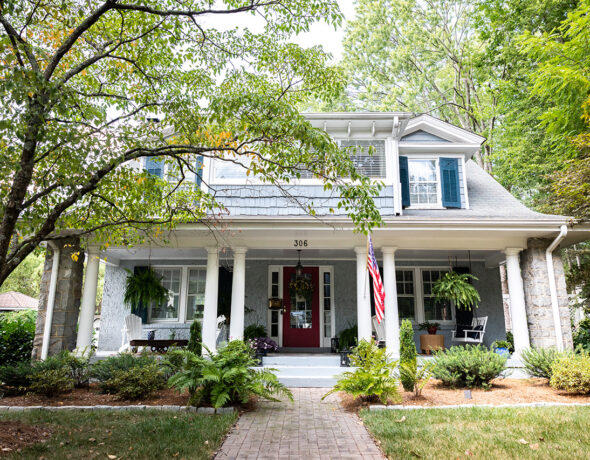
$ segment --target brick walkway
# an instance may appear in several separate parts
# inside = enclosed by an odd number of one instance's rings
[[[242,415],[237,424],[223,444],[215,459],[219,460],[242,459],[246,460],[287,459],[322,460],[327,459],[383,459],[384,457],[356,415],[346,411],[340,406],[337,396],[333,395],[324,401],[320,401],[322,395],[327,391],[323,388],[292,388],[295,403],[284,402],[280,403],[259,402],[257,409]]]

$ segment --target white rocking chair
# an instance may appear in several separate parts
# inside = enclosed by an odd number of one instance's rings
[[[456,329],[452,331],[452,341],[466,343],[476,343],[481,344],[485,333],[488,317],[474,317],[470,329],[465,329],[459,332]]]
[[[377,344],[385,344],[386,339],[384,326],[383,321],[380,323],[378,323],[376,316],[372,316],[372,323],[373,329],[375,332]]]
[[[142,325],[142,321],[140,317],[133,314],[129,314],[125,319],[125,326],[122,330],[122,345],[119,350],[119,352],[123,352],[131,350],[130,341],[132,340],[141,339],[143,332]]]

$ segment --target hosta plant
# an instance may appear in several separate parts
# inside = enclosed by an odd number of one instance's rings
[[[369,342],[362,340],[354,350],[351,356],[351,365],[357,368],[353,371],[343,372],[337,383],[322,399],[335,392],[342,391],[351,395],[354,399],[361,398],[369,400],[379,399],[383,404],[387,404],[388,400],[399,401],[398,382],[395,373],[397,361],[389,361],[385,348],[379,348],[373,339]]]
[[[190,395],[189,404],[195,406],[211,405],[215,408],[237,404],[246,404],[252,396],[258,396],[271,401],[279,401],[278,397],[285,397],[292,401],[293,396],[290,390],[280,383],[272,369],[254,369],[256,362],[252,355],[252,351],[247,344],[240,340],[233,340],[222,347],[214,354],[207,349],[209,356],[205,357],[198,356],[188,351],[184,351],[185,361],[182,369],[168,380],[169,386],[181,391],[188,390]]]

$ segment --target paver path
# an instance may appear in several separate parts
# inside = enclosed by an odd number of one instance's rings
[[[224,443],[215,458],[227,460],[234,459],[257,460],[272,459],[302,459],[309,460],[340,459],[376,459],[383,460],[383,456],[356,414],[345,411],[338,402],[337,396],[333,395],[321,402],[321,396],[328,390],[323,388],[293,388],[294,403],[285,402],[277,403],[263,401],[259,402],[257,409],[242,415]]]

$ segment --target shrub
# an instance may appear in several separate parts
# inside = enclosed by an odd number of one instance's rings
[[[586,394],[590,393],[590,355],[586,354],[571,354],[560,358],[554,362],[552,375],[550,380],[550,384],[553,388],[566,391],[572,393]]]
[[[590,352],[590,319],[586,318],[580,322],[577,326],[573,335],[574,348],[585,350],[586,352]]]
[[[274,351],[278,350],[278,344],[270,338],[266,337],[259,337],[248,341],[248,345],[257,353],[262,353],[270,351]]]
[[[138,366],[123,370],[116,371],[113,376],[104,383],[109,393],[116,394],[120,399],[131,400],[148,397],[158,390],[165,386],[165,378],[157,363],[154,362],[145,366]]]
[[[531,348],[522,351],[521,358],[527,373],[532,377],[537,377],[550,379],[552,375],[552,366],[555,361],[563,356],[565,354],[560,352],[555,348]]]
[[[43,369],[34,372],[31,379],[31,383],[29,387],[30,392],[48,397],[55,396],[70,391],[74,385],[74,381],[66,368],[60,368],[58,369]]]
[[[357,325],[353,325],[340,331],[339,336],[339,346],[341,350],[348,350],[356,345],[357,341],[358,333],[358,329]]]
[[[434,364],[432,361],[423,363],[421,367],[410,365],[411,364],[400,365],[400,379],[406,382],[407,385],[412,385],[416,397],[420,396],[423,389],[430,379],[432,377]]]
[[[378,347],[373,339],[369,342],[363,340],[353,351],[351,358],[351,364],[356,367],[354,372],[349,371],[342,374],[334,388],[324,395],[322,399],[335,392],[343,391],[351,395],[355,399],[361,397],[369,400],[378,399],[385,405],[389,399],[399,400],[398,381],[395,376],[396,361],[387,361],[387,349]]]
[[[34,368],[35,372],[40,372],[46,370],[54,370],[65,369],[73,380],[75,388],[83,388],[88,387],[90,378],[90,364],[91,352],[84,352],[81,356],[77,356],[74,352],[63,351],[57,355],[49,356],[45,361],[40,361],[34,364]]]
[[[251,324],[245,328],[243,336],[245,341],[254,339],[258,337],[267,337],[267,332],[266,328],[262,325],[256,324]]]
[[[513,334],[511,331],[507,331],[506,334],[506,340],[509,344],[509,346],[508,350],[510,353],[514,353],[515,350],[514,345],[514,339]]]
[[[184,351],[185,360],[183,370],[170,378],[168,384],[180,391],[188,389],[190,396],[189,404],[197,406],[209,404],[216,408],[237,403],[245,404],[254,395],[273,401],[279,401],[273,396],[281,395],[293,400],[292,392],[279,382],[272,369],[253,369],[256,363],[252,356],[252,351],[243,341],[234,340],[219,348],[216,354],[212,354],[208,357],[201,357],[189,351]]]
[[[0,314],[0,362],[4,365],[11,365],[20,362],[30,360],[32,351],[35,332],[37,312],[33,310],[27,310]]]
[[[482,345],[461,347],[456,346],[446,350],[436,351],[433,372],[433,376],[443,382],[443,384],[454,387],[481,387],[488,388],[491,386],[490,381],[499,376],[501,372],[505,369],[507,358],[493,352]]]
[[[170,378],[173,375],[182,370],[184,362],[184,351],[180,348],[173,348],[169,349],[160,362],[160,367],[166,380]]]
[[[8,365],[0,366],[0,390],[5,394],[9,395],[24,394],[31,383],[31,381],[34,371],[33,367],[29,361],[24,361],[19,363]]]
[[[187,347],[188,350],[200,356],[202,350],[201,343],[202,343],[201,324],[198,320],[194,320],[190,327],[190,334],[189,341]]]
[[[400,375],[402,385],[405,391],[414,391],[415,381],[408,376],[417,373],[417,353],[414,340],[414,333],[412,325],[408,319],[402,321],[400,329],[400,367],[406,368],[406,371]]]
[[[91,375],[99,381],[99,386],[103,392],[109,392],[109,386],[106,382],[114,377],[116,372],[121,371],[126,371],[135,367],[145,367],[156,362],[156,358],[151,355],[144,353],[138,356],[130,353],[121,353],[119,354],[97,362],[92,366]]]

